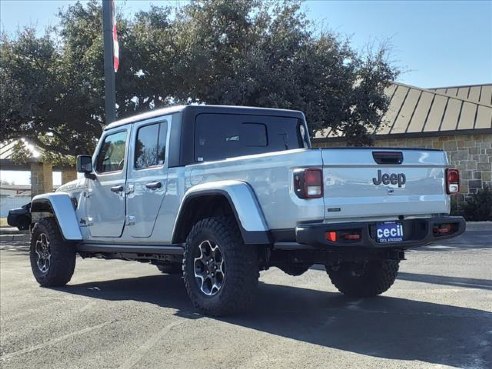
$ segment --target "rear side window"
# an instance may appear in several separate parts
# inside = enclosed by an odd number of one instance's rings
[[[245,155],[249,155],[304,147],[300,133],[298,119],[293,117],[256,116],[248,115],[219,114],[201,114],[196,117],[195,136],[195,160],[199,162],[218,160]]]
[[[105,137],[102,145],[96,160],[96,172],[100,173],[113,172],[119,171],[123,169],[125,160],[125,151],[126,147],[127,131],[123,131],[111,134],[110,134]]]
[[[166,140],[167,134],[167,121],[144,126],[138,129],[136,139],[134,165],[135,169],[143,169],[156,166],[162,166],[165,162]]]

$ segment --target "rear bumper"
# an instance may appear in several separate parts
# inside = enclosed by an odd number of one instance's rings
[[[455,237],[463,233],[466,228],[466,222],[462,217],[443,216],[437,217],[406,220],[400,221],[403,225],[405,236],[401,242],[390,242],[380,243],[376,241],[376,226],[377,222],[359,222],[328,224],[303,224],[296,227],[296,242],[300,244],[326,248],[327,247],[352,247],[383,248],[394,248],[403,249],[425,245],[434,242]],[[436,228],[444,224],[451,224],[451,230],[447,233],[443,234],[436,232]],[[344,235],[349,234],[360,234],[359,240],[353,240],[345,239]],[[327,236],[327,232],[336,232],[337,236],[335,241],[330,241]]]

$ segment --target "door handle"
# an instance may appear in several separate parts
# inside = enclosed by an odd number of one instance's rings
[[[111,191],[116,193],[121,192],[122,192],[124,188],[123,187],[122,185],[118,185],[118,186],[111,187]]]
[[[152,182],[145,184],[146,188],[151,189],[157,189],[162,187],[162,183],[158,181],[156,182]]]

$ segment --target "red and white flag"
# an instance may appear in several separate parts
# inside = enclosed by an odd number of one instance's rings
[[[116,21],[115,8],[115,1],[113,0],[112,3],[112,25],[113,47],[113,57],[114,71],[116,72],[118,71],[119,63],[119,45],[117,35]]]

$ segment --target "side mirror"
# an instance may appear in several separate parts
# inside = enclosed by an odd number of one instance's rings
[[[87,155],[78,155],[76,161],[76,168],[77,172],[86,174],[91,173],[92,173],[93,169],[92,164],[92,157]]]

